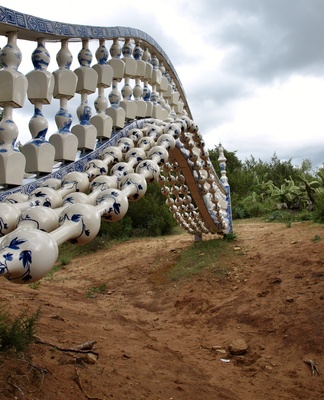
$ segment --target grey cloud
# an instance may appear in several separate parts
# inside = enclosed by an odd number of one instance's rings
[[[237,150],[237,155],[240,160],[244,161],[252,156],[263,161],[270,161],[275,152],[280,160],[291,160],[293,165],[301,165],[302,161],[307,158],[311,160],[315,168],[320,167],[324,162],[323,151],[324,141],[317,143],[317,145],[311,144],[301,145],[285,142],[286,143],[281,142],[275,143],[265,137],[259,138],[259,140],[251,142],[251,140],[243,136],[235,135],[233,132],[233,135],[224,138],[223,143],[224,147],[230,151],[234,151]]]
[[[293,73],[322,75],[324,70],[323,66],[324,60],[324,26],[323,22],[324,8],[324,2],[320,0],[232,0],[225,1],[219,0],[214,1],[207,0],[201,1],[195,12],[204,22],[204,26],[208,25],[212,32],[207,40],[212,41],[217,45],[230,50],[229,54],[223,66],[230,73],[239,74],[248,78],[261,81],[284,78],[289,74]]]
[[[243,80],[239,80],[234,77],[226,76],[219,74],[215,74],[214,76],[210,76],[206,79],[202,80],[198,85],[196,84],[191,86],[190,83],[186,85],[186,89],[187,95],[190,99],[190,103],[197,106],[203,102],[211,102],[216,106],[225,106],[235,98],[237,100],[248,96],[253,92],[254,86],[251,87],[251,85]]]

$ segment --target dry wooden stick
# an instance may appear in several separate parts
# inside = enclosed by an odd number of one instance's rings
[[[90,341],[83,344],[74,348],[64,348],[46,341],[36,336],[35,335],[36,342],[50,346],[64,352],[70,352],[83,353],[88,354],[86,353],[91,353],[99,357],[98,353],[92,350],[93,345],[97,342],[95,341]]]
[[[315,362],[316,361],[314,361],[310,359],[304,359],[306,360],[302,360],[307,364],[310,365],[313,378],[314,376],[315,378],[315,374],[316,372],[319,376],[320,375],[319,371]]]

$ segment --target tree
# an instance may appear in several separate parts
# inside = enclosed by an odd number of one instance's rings
[[[253,186],[253,173],[246,170],[244,165],[240,159],[236,156],[237,151],[228,151],[224,148],[224,155],[226,159],[226,171],[228,179],[230,186],[232,202],[236,203],[235,202],[247,195],[251,190]],[[218,160],[219,154],[218,147],[215,146],[214,150],[209,150],[209,157],[217,174],[220,176],[220,169]]]

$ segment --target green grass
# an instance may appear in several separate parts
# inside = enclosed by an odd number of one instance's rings
[[[22,312],[19,316],[15,317],[12,316],[10,311],[8,310],[6,306],[0,305],[0,351],[4,352],[12,349],[16,351],[17,353],[25,351],[29,345],[34,339],[35,329],[36,331],[36,325],[39,317],[40,309],[39,309],[32,315],[28,317],[26,311]]]
[[[40,285],[41,287],[41,282],[39,281],[37,281],[28,285],[30,288],[35,290],[39,289]]]
[[[170,271],[170,279],[174,281],[178,281],[183,279],[187,279],[197,275],[207,270],[213,273],[219,278],[223,278],[227,275],[228,271],[226,266],[220,263],[221,256],[225,255],[233,254],[233,246],[231,243],[235,238],[234,234],[227,237],[204,241],[195,242],[188,248],[182,252],[179,260]]]
[[[59,247],[60,260],[63,265],[67,265],[74,257],[88,255],[96,252],[102,249],[108,248],[110,246],[110,242],[101,236],[97,236],[90,242],[80,246],[67,242],[63,244]],[[64,264],[61,260],[66,261]]]
[[[52,280],[54,276],[54,274],[64,268],[65,264],[66,266],[67,264],[62,263],[59,258],[59,260],[58,261],[51,270],[45,277],[44,279],[47,280]]]
[[[322,239],[321,236],[317,235],[313,235],[315,236],[310,240],[314,243],[317,243],[318,242]]]
[[[81,246],[76,245],[69,242],[62,244],[59,248],[59,257],[56,263],[50,272],[46,275],[45,279],[49,280],[53,279],[54,274],[62,269],[70,263],[72,259],[76,257],[88,255],[96,252],[102,249],[107,248],[112,244],[105,240],[101,237],[97,236],[90,242]]]
[[[266,221],[269,222],[281,222],[285,223],[287,227],[291,227],[292,223],[295,222],[301,222],[310,221],[312,220],[312,216],[311,212],[305,211],[299,211],[293,212],[289,210],[276,210],[269,213],[266,216]]]
[[[93,287],[88,290],[86,294],[87,299],[88,298],[92,298],[96,296],[96,294],[101,294],[105,292],[107,288],[107,285],[105,284],[103,284],[98,287]]]

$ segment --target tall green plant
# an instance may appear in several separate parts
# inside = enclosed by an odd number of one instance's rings
[[[320,193],[324,188],[323,182],[324,182],[322,177],[320,176],[314,179],[312,176],[308,177],[304,174],[300,174],[298,177],[308,198],[311,207],[313,207],[316,201],[316,194]]]
[[[318,192],[315,196],[316,200],[315,205],[313,211],[313,220],[316,222],[320,223],[324,223],[324,191],[320,191],[322,192]]]
[[[39,309],[32,315],[28,317],[26,311],[22,312],[18,317],[13,317],[5,306],[1,306],[0,311],[0,351],[7,351],[13,349],[17,352],[25,351],[34,338],[35,332],[40,310]]]

